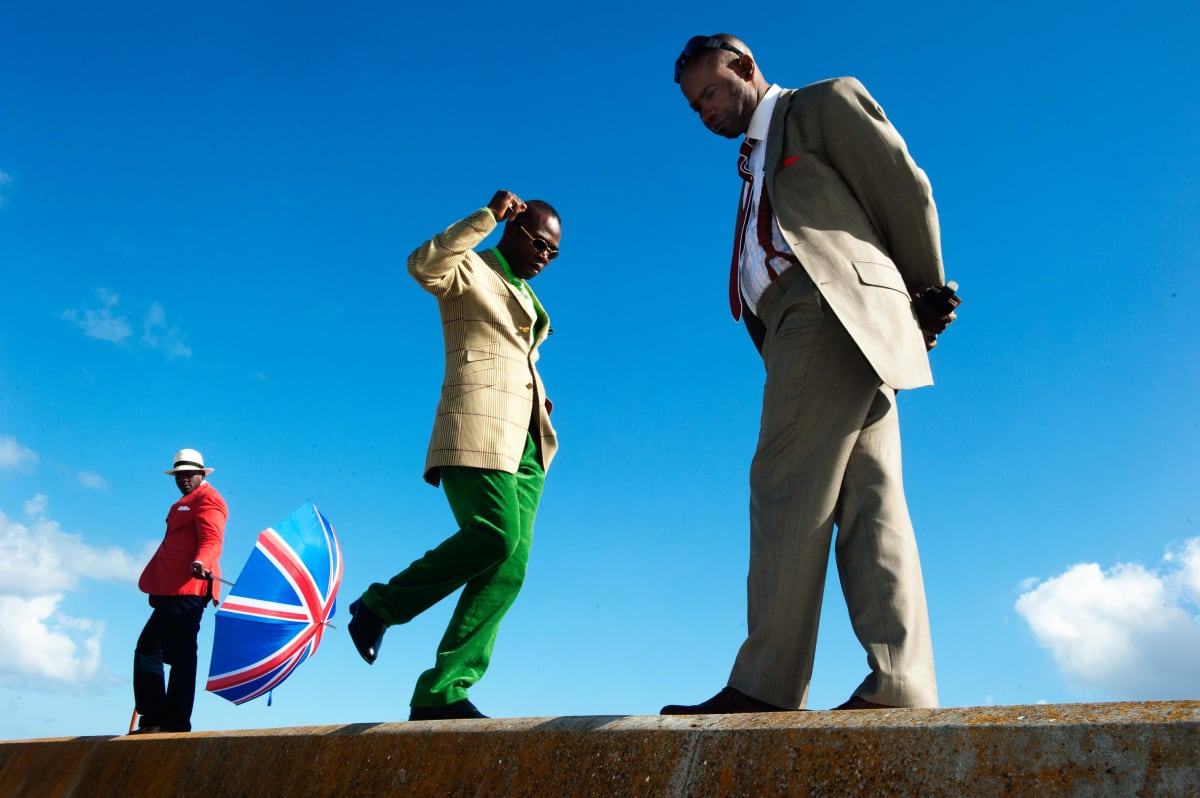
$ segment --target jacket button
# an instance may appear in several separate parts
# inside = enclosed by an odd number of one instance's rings
[[[531,390],[534,388],[534,384],[533,383],[529,383],[526,387]]]

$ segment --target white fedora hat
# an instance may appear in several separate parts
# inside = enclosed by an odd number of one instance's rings
[[[179,472],[185,472],[200,471],[206,474],[212,473],[215,469],[205,467],[202,455],[198,450],[186,448],[178,451],[175,455],[173,468],[162,472],[167,475],[173,475]]]

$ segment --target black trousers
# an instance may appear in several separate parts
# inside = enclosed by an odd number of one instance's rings
[[[206,599],[200,596],[149,596],[149,602],[153,611],[138,639],[135,650],[133,680],[136,709],[140,716],[139,727],[158,726],[163,732],[187,732],[191,730],[190,718],[194,703],[197,668],[197,638]],[[164,677],[164,664],[170,666],[169,683]]]

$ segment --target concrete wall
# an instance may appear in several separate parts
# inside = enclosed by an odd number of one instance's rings
[[[917,795],[924,796],[1009,795],[1200,796],[1200,701],[853,712],[806,712],[734,716],[537,718],[374,724],[248,731],[0,742],[0,795],[4,798],[70,796],[441,796],[654,796]]]

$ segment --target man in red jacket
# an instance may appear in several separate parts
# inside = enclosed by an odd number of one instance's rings
[[[135,651],[133,683],[139,727],[131,733],[190,732],[197,668],[197,637],[203,610],[210,597],[215,601],[220,573],[219,560],[228,510],[224,499],[205,479],[214,469],[205,467],[200,451],[184,448],[175,455],[173,467],[163,473],[173,476],[183,496],[169,509],[164,539],[142,573],[137,586],[148,595],[153,611],[138,640]],[[169,683],[164,680],[164,663],[171,666]]]

